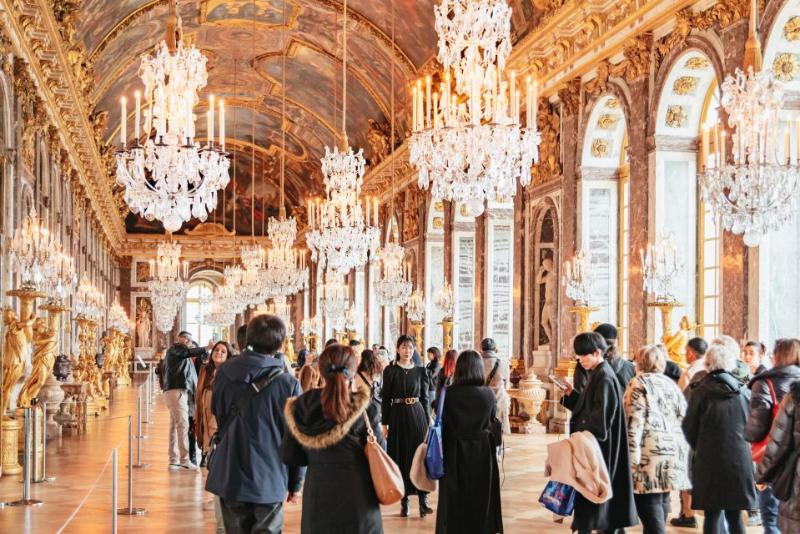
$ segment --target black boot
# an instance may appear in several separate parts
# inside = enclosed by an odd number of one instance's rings
[[[424,517],[433,513],[435,511],[429,507],[427,501],[427,493],[421,492],[418,495],[419,499],[419,503],[420,517]]]
[[[403,497],[401,500],[401,517],[408,517],[409,515],[409,502],[408,497]]]

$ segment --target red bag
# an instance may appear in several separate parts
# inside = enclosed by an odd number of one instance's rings
[[[751,454],[752,460],[756,463],[760,462],[764,455],[767,446],[770,441],[769,430],[763,440],[751,444]],[[776,396],[772,381],[768,378],[764,380],[767,384],[769,389],[772,405],[772,412],[770,422],[774,421],[778,413],[780,407],[778,402]]]

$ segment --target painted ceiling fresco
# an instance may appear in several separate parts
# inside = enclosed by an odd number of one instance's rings
[[[259,172],[277,192],[278,168],[264,161],[280,161],[282,127],[286,132],[286,164],[287,204],[300,207],[306,198],[324,193],[319,160],[324,154],[325,146],[342,140],[342,0],[182,0],[177,3],[185,41],[196,44],[208,58],[209,83],[201,95],[201,104],[196,109],[197,117],[204,117],[208,94],[225,99],[228,146],[235,148],[241,161],[252,161],[250,153],[254,141]],[[437,38],[434,27],[433,6],[439,0],[395,0],[396,45],[393,51],[391,44],[390,0],[348,0],[347,135],[351,147],[362,148],[369,163],[375,164],[389,151],[390,73],[394,69],[398,145],[406,134],[408,89],[420,69],[436,57]],[[115,145],[119,137],[119,98],[124,95],[131,99],[134,91],[142,87],[137,74],[142,54],[150,53],[164,37],[167,9],[167,0],[86,0],[82,1],[79,32],[92,56],[95,72],[94,110],[110,112],[105,138]],[[522,36],[527,22],[535,20],[535,10],[530,0],[512,0],[514,36]],[[125,223],[129,232],[161,232],[160,226],[129,214]],[[282,59],[286,54],[286,120],[281,125]],[[198,140],[206,139],[205,120],[197,120]],[[237,225],[237,232],[250,234],[249,211],[246,224]],[[276,213],[278,199],[266,195]]]

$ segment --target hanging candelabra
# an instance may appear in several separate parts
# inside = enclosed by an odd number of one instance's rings
[[[536,121],[538,92],[536,82],[529,76],[526,81],[527,113],[524,127],[521,121],[520,91],[515,71],[504,77],[505,60],[510,52],[510,10],[505,0],[445,0],[435,9],[437,33],[439,37],[439,60],[443,66],[443,79],[437,88],[430,76],[418,81],[412,90],[412,134],[409,144],[410,162],[419,170],[418,185],[424,189],[430,187],[433,198],[462,202],[479,203],[513,197],[518,183],[526,187],[531,181],[530,167],[538,160],[539,137]]]
[[[343,149],[326,147],[324,156],[321,161],[327,197],[321,202],[308,201],[309,230],[307,234],[307,242],[312,254],[312,260],[319,262],[320,266],[338,271],[343,274],[366,263],[370,254],[374,254],[379,245],[380,233],[378,221],[377,199],[373,199],[370,214],[370,199],[363,200],[366,207],[362,207],[361,187],[365,170],[365,162],[362,148],[356,152],[348,145],[346,127],[347,107],[347,0],[343,4],[344,19],[343,26],[343,56],[342,129]]]
[[[760,45],[756,30],[756,1],[751,0],[750,31],[746,47],[745,70],[737,69],[734,75],[727,77],[721,86],[722,94],[721,103],[728,115],[728,124],[732,129],[730,159],[727,149],[726,131],[718,124],[712,128],[704,127],[702,136],[704,171],[700,176],[703,198],[720,220],[725,229],[735,234],[743,234],[745,245],[752,247],[758,246],[763,236],[778,229],[796,214],[798,189],[800,185],[800,120],[794,128],[790,121],[782,127],[780,117],[784,102],[783,88],[769,69],[762,69]],[[710,157],[712,139],[714,144],[714,158]],[[792,145],[796,156],[792,159]]]
[[[188,289],[188,263],[180,261],[181,247],[178,243],[167,241],[158,244],[155,260],[149,260],[151,278],[148,283],[155,325],[160,332],[167,333],[172,329],[176,315],[184,300]]]
[[[455,309],[455,301],[453,291],[449,282],[445,280],[444,284],[437,292],[434,296],[434,304],[438,310],[442,312],[443,316],[441,323],[443,330],[443,351],[445,352],[452,347],[452,332],[454,323]]]
[[[139,71],[144,87],[144,93],[136,92],[134,102],[134,136],[131,144],[127,138],[127,98],[121,98],[120,150],[117,154],[116,181],[125,188],[124,199],[133,213],[139,214],[149,220],[159,219],[168,232],[174,232],[193,217],[204,221],[217,204],[217,192],[229,183],[229,163],[225,147],[225,118],[224,103],[220,101],[217,109],[213,95],[209,97],[207,144],[202,147],[195,139],[195,118],[193,108],[198,102],[198,93],[207,83],[206,58],[194,45],[186,47],[180,39],[181,27],[174,0],[170,0],[166,36],[152,56],[144,54]],[[219,114],[219,143],[215,144],[215,116]],[[144,132],[139,129],[144,114]],[[142,95],[147,109],[142,112]],[[142,132],[146,140],[141,144]]]

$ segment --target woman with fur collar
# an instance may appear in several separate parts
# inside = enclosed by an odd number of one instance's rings
[[[383,445],[379,409],[376,403],[371,403],[370,390],[355,379],[357,359],[351,347],[335,344],[326,348],[319,358],[319,370],[325,380],[325,386],[288,400],[284,412],[289,432],[284,437],[282,448],[282,459],[289,466],[308,466],[303,493],[301,533],[336,534],[342,533],[375,534],[383,532],[381,515],[364,450],[367,438],[365,414],[377,439]]]

